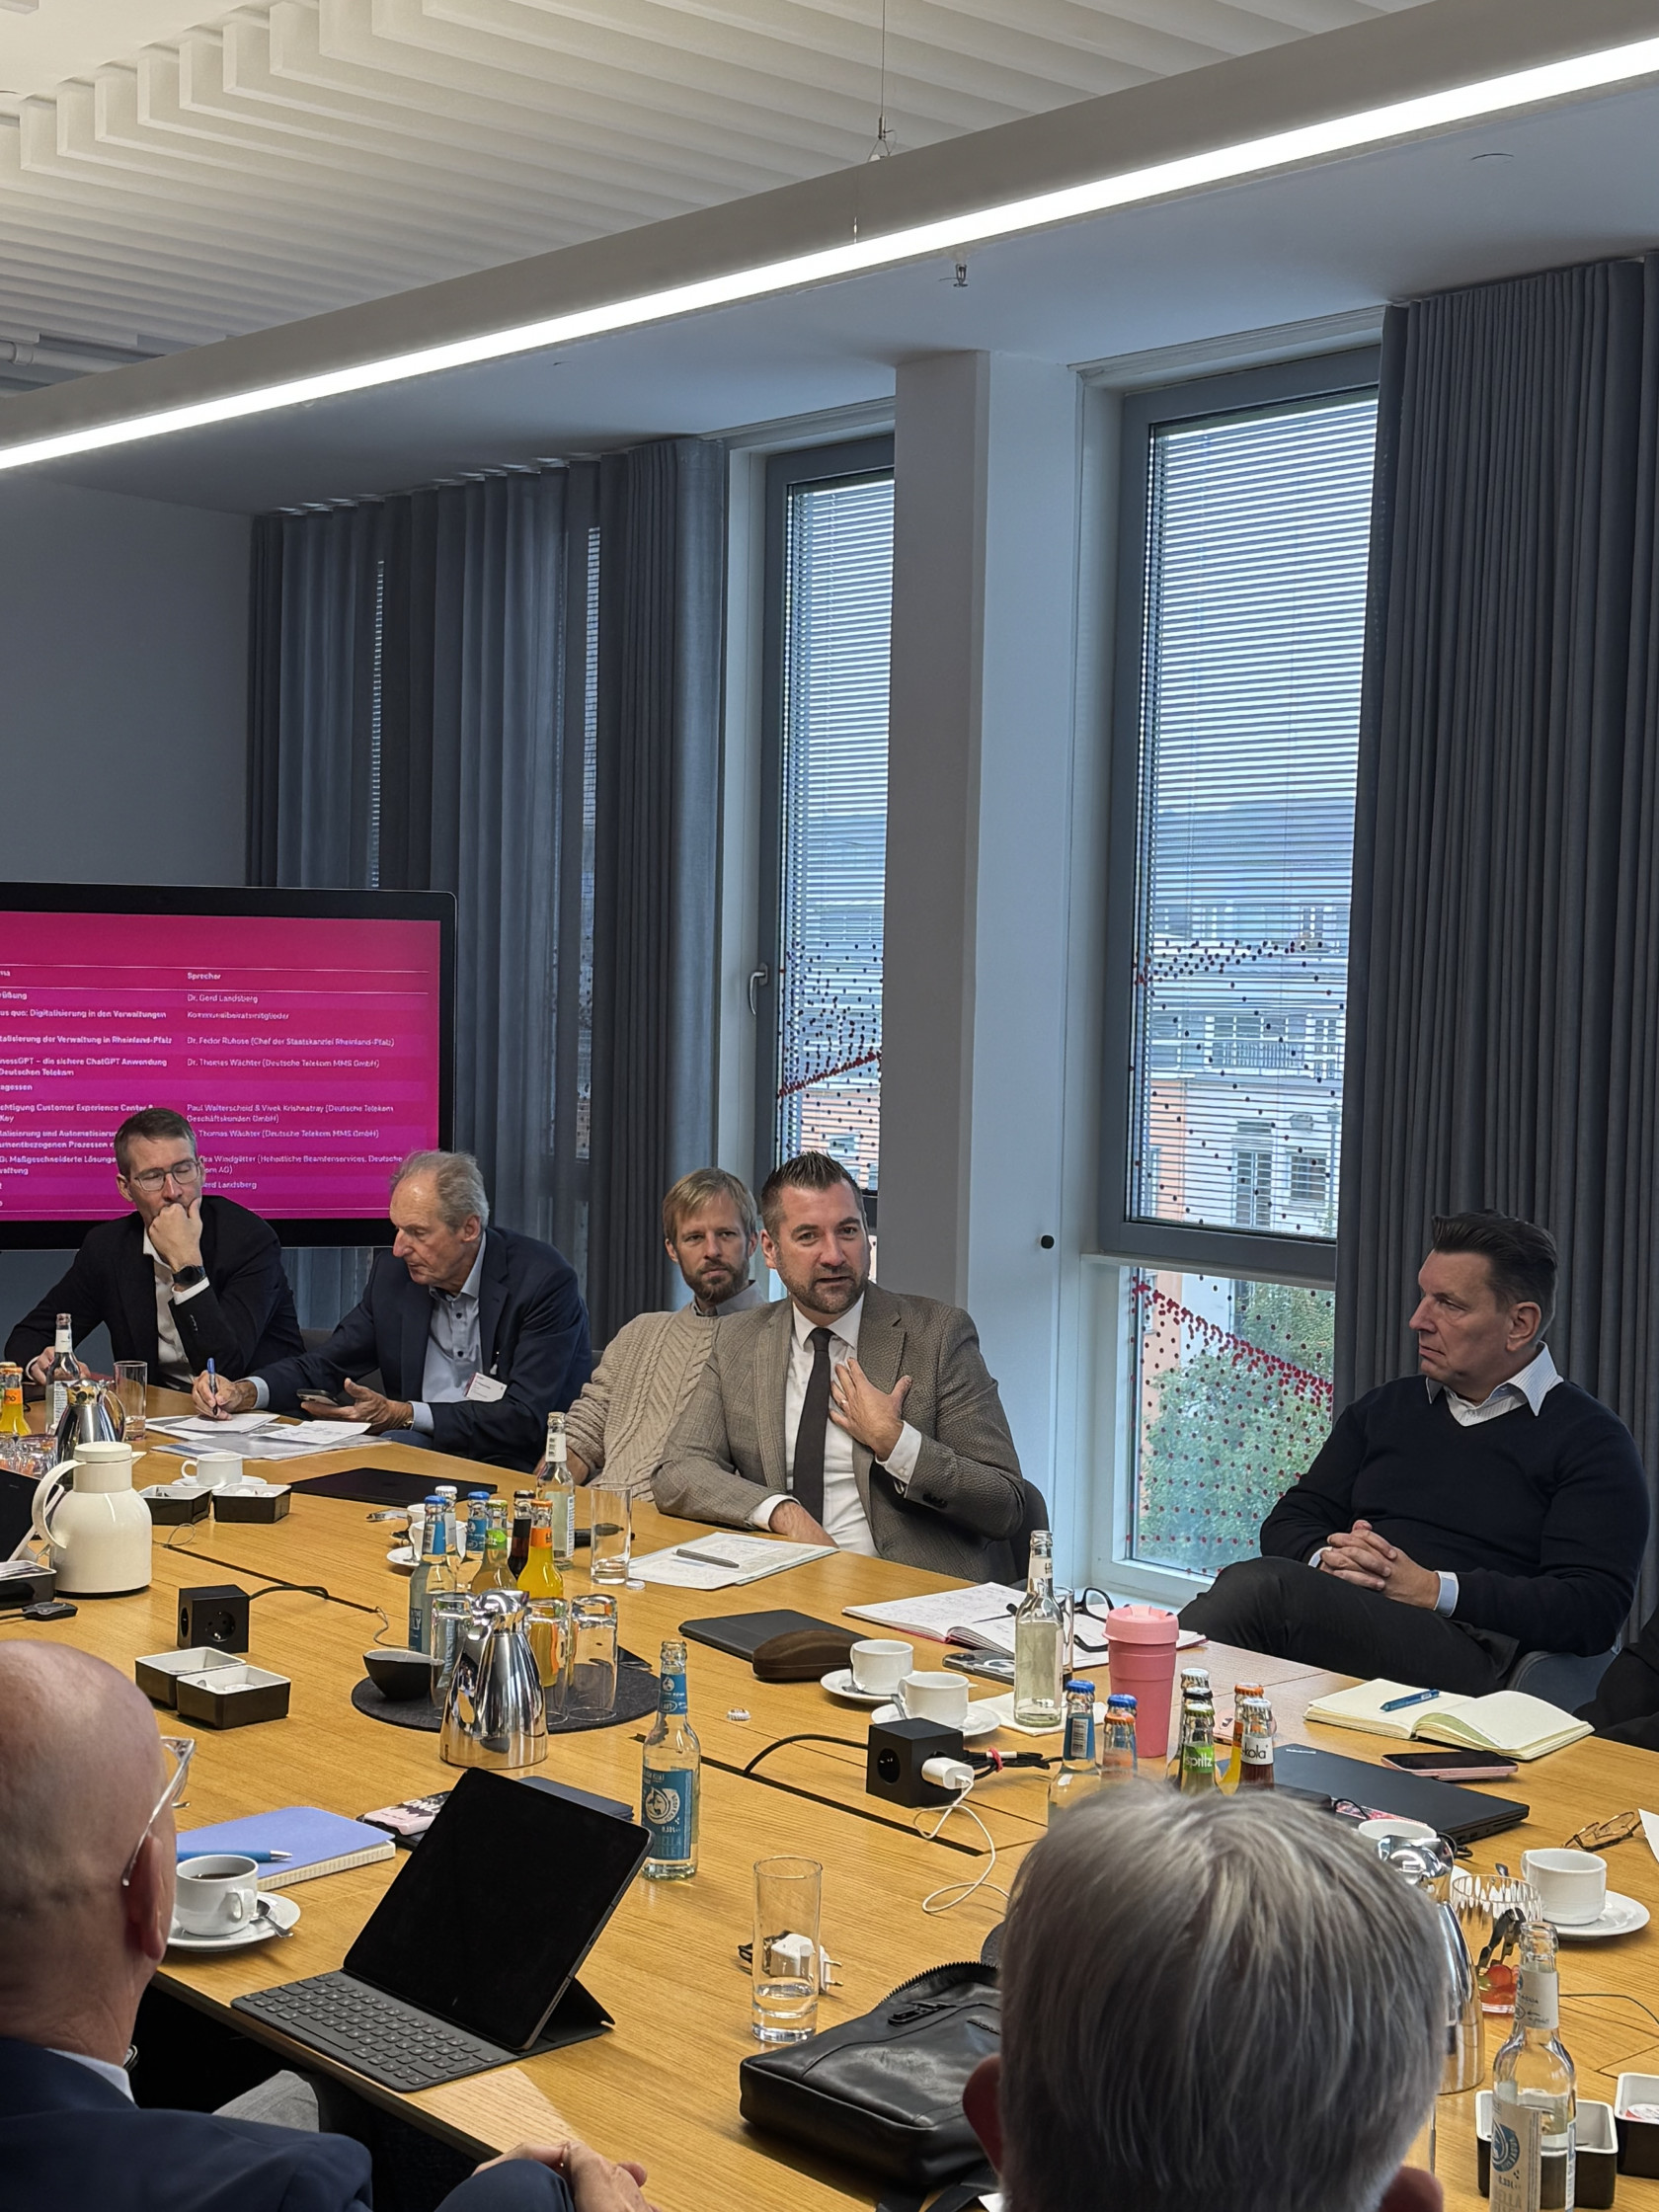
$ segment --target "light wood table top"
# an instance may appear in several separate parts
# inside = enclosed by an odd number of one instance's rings
[[[478,2156],[571,2127],[611,2155],[641,2158],[664,2212],[814,2212],[871,2201],[867,2176],[798,2156],[750,2132],[738,2117],[737,2066],[751,2051],[747,1975],[736,1952],[749,1934],[751,1861],[773,1852],[800,1852],[824,1861],[824,1939],[843,1979],[820,2004],[821,2027],[856,2016],[910,1975],[948,1959],[974,1957],[1004,1905],[988,1888],[941,1917],[921,1912],[926,1895],[984,1870],[984,1841],[961,1815],[928,1842],[937,1813],[908,1813],[863,1793],[865,1713],[831,1699],[817,1684],[763,1685],[742,1660],[690,1643],[689,1707],[705,1756],[699,1874],[687,1884],[634,1883],[583,1969],[583,1981],[615,2016],[614,2030],[589,2042],[404,2098],[338,2069],[361,2093]],[[294,1801],[353,1815],[453,1783],[434,1736],[371,1721],[349,1703],[379,1619],[297,1591],[272,1591],[253,1605],[251,1660],[292,1679],[288,1719],[218,1734],[158,1711],[158,1727],[198,1735],[183,1825],[198,1826]],[[82,1601],[75,1620],[42,1625],[0,1614],[0,1632],[74,1642],[129,1672],[136,1655],[175,1648],[177,1592],[201,1583],[310,1582],[388,1617],[390,1644],[404,1642],[408,1582],[385,1562],[394,1534],[361,1504],[295,1493],[288,1519],[271,1526],[207,1522],[155,1533],[152,1587],[130,1598]],[[302,1916],[291,1939],[216,1958],[170,1953],[161,1978],[170,1991],[316,2068],[319,2060],[227,2009],[235,1995],[338,1967],[402,1856],[291,1889]],[[1659,2024],[1630,2000],[1659,2007],[1659,1929],[1604,1943],[1562,1944],[1563,2036],[1578,2065],[1580,2095],[1610,2100],[1620,2068],[1659,2072]],[[840,1553],[744,1589],[706,1594],[647,1586],[618,1592],[622,1643],[655,1664],[661,1639],[692,1617],[785,1606],[833,1621],[845,1606],[949,1586],[947,1577]],[[1585,1820],[1659,1801],[1659,1770],[1651,1755],[1590,1739],[1524,1769],[1499,1790],[1532,1805],[1528,1823],[1473,1847],[1474,1864],[1516,1866],[1525,1848],[1561,1842]],[[1375,1761],[1382,1740],[1304,1723],[1305,1704],[1348,1679],[1214,1645],[1202,1653],[1224,1712],[1234,1680],[1264,1682],[1283,1736]],[[637,1805],[643,1721],[549,1738],[548,1776]],[[985,1779],[973,1797],[998,1846],[990,1881],[1003,1886],[1046,1824],[1045,1776],[1037,1769]],[[467,1485],[470,1473],[508,1494],[520,1477],[391,1445],[268,1469],[297,1480],[362,1460]],[[1440,2101],[1440,2173],[1459,2212],[1475,2207],[1472,2096]],[[1609,1883],[1659,1912],[1659,1865],[1640,1837],[1611,1851]],[[456,1901],[479,1918],[481,1955],[511,1937],[512,1916],[534,1898]],[[635,1503],[635,1550],[687,1540],[694,1529]],[[1620,2176],[1620,2204],[1659,2212],[1659,2184]],[[749,1779],[740,1771],[769,1744],[800,1732],[840,1740],[782,1747]],[[1006,1730],[990,1740],[1006,1754],[1034,1741]],[[570,1590],[590,1587],[581,1556]],[[152,1392],[153,1409],[184,1402]]]

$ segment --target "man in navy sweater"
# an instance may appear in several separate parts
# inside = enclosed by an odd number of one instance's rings
[[[1310,1468],[1276,1504],[1261,1530],[1263,1557],[1224,1568],[1210,1591],[1184,1608],[1181,1624],[1233,1644],[1345,1672],[1476,1696],[1495,1689],[1521,1649],[1595,1654],[1612,1645],[1629,1612],[1649,1522],[1645,1477],[1634,1441],[1614,1412],[1559,1376],[1542,1340],[1555,1301],[1556,1249],[1546,1229],[1492,1212],[1437,1217],[1410,1325],[1418,1338],[1420,1375],[1382,1385],[1346,1408]]]

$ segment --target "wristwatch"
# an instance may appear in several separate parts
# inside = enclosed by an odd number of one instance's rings
[[[174,1272],[173,1289],[192,1289],[205,1281],[207,1276],[206,1268],[198,1263]]]

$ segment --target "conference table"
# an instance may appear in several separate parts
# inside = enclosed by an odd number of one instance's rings
[[[996,1852],[988,1882],[958,1907],[926,1913],[924,1899],[987,1870],[986,1837],[964,1815],[907,1811],[864,1793],[866,1713],[833,1700],[818,1683],[763,1685],[746,1662],[691,1642],[688,1703],[704,1757],[698,1874],[686,1883],[634,1882],[581,1971],[616,2025],[595,2039],[406,2096],[377,2086],[228,2008],[239,1994],[337,1968],[403,1856],[288,1888],[301,1915],[291,1936],[216,1957],[169,1951],[159,1979],[171,1994],[480,2159],[521,2141],[555,2141],[573,2130],[611,2156],[641,2159],[662,2212],[817,2212],[873,2202],[882,2192],[870,2176],[750,2131],[738,2114],[738,2065],[751,2050],[750,1989],[738,1946],[749,1939],[752,1862],[768,1854],[799,1853],[823,1863],[823,1936],[840,1979],[820,2001],[821,2029],[867,2012],[908,1977],[946,1961],[974,1958],[1004,1909],[1001,1891],[1047,1825],[1043,1771],[1014,1769],[977,1783],[973,1799]],[[386,1558],[397,1532],[360,1503],[295,1491],[287,1518],[270,1525],[207,1521],[154,1532],[151,1587],[131,1597],[81,1601],[74,1620],[39,1624],[0,1612],[0,1634],[73,1642],[130,1673],[136,1655],[174,1648],[179,1590],[228,1581],[254,1593],[249,1659],[292,1681],[287,1718],[218,1733],[158,1708],[158,1728],[198,1737],[181,1830],[296,1802],[353,1816],[453,1784],[434,1735],[383,1724],[351,1705],[368,1646],[404,1643],[408,1581]],[[1659,2072],[1659,1922],[1626,1937],[1561,1946],[1562,2035],[1577,2064],[1580,2096],[1611,2101],[1618,2071]],[[950,1588],[950,1578],[839,1552],[739,1589],[705,1593],[652,1585],[618,1590],[621,1644],[655,1666],[661,1640],[692,1617],[786,1607],[834,1622],[845,1607]],[[1530,1802],[1528,1823],[1473,1846],[1472,1864],[1518,1866],[1526,1847],[1560,1844],[1585,1821],[1659,1802],[1659,1767],[1652,1755],[1589,1738],[1525,1768],[1499,1790]],[[1235,1680],[1263,1682],[1283,1737],[1376,1760],[1382,1741],[1304,1722],[1306,1704],[1349,1679],[1215,1644],[1202,1651],[1224,1711]],[[644,1720],[550,1737],[545,1776],[637,1806]],[[259,1470],[290,1481],[365,1463],[510,1491],[518,1477],[408,1447],[384,1444]],[[1440,2100],[1438,2170],[1454,2207],[1476,2205],[1472,2092]],[[1640,1835],[1609,1853],[1609,1884],[1659,1912],[1659,1863]],[[537,1904],[533,1891],[455,1901],[478,1921],[482,1961]],[[689,1540],[701,1531],[635,1500],[635,1554]],[[1620,2175],[1619,2203],[1659,2212],[1659,2183]],[[136,1479],[168,1480],[174,1463],[153,1453]],[[1033,1745],[1006,1729],[986,1740],[1007,1754]],[[1487,2021],[1485,2082],[1506,2025]],[[152,1391],[152,1412],[186,1410],[187,1400]],[[332,1600],[265,1585],[321,1584]],[[590,1588],[583,1551],[566,1592]],[[969,1677],[975,1697],[995,1687]]]

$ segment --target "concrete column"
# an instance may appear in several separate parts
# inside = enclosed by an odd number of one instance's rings
[[[1061,1280],[1079,470],[1079,385],[1066,368],[1013,356],[952,354],[900,367],[897,388],[895,554],[884,983],[880,1273],[889,1285],[965,1304],[976,1317],[1028,1472],[1054,1500]]]

